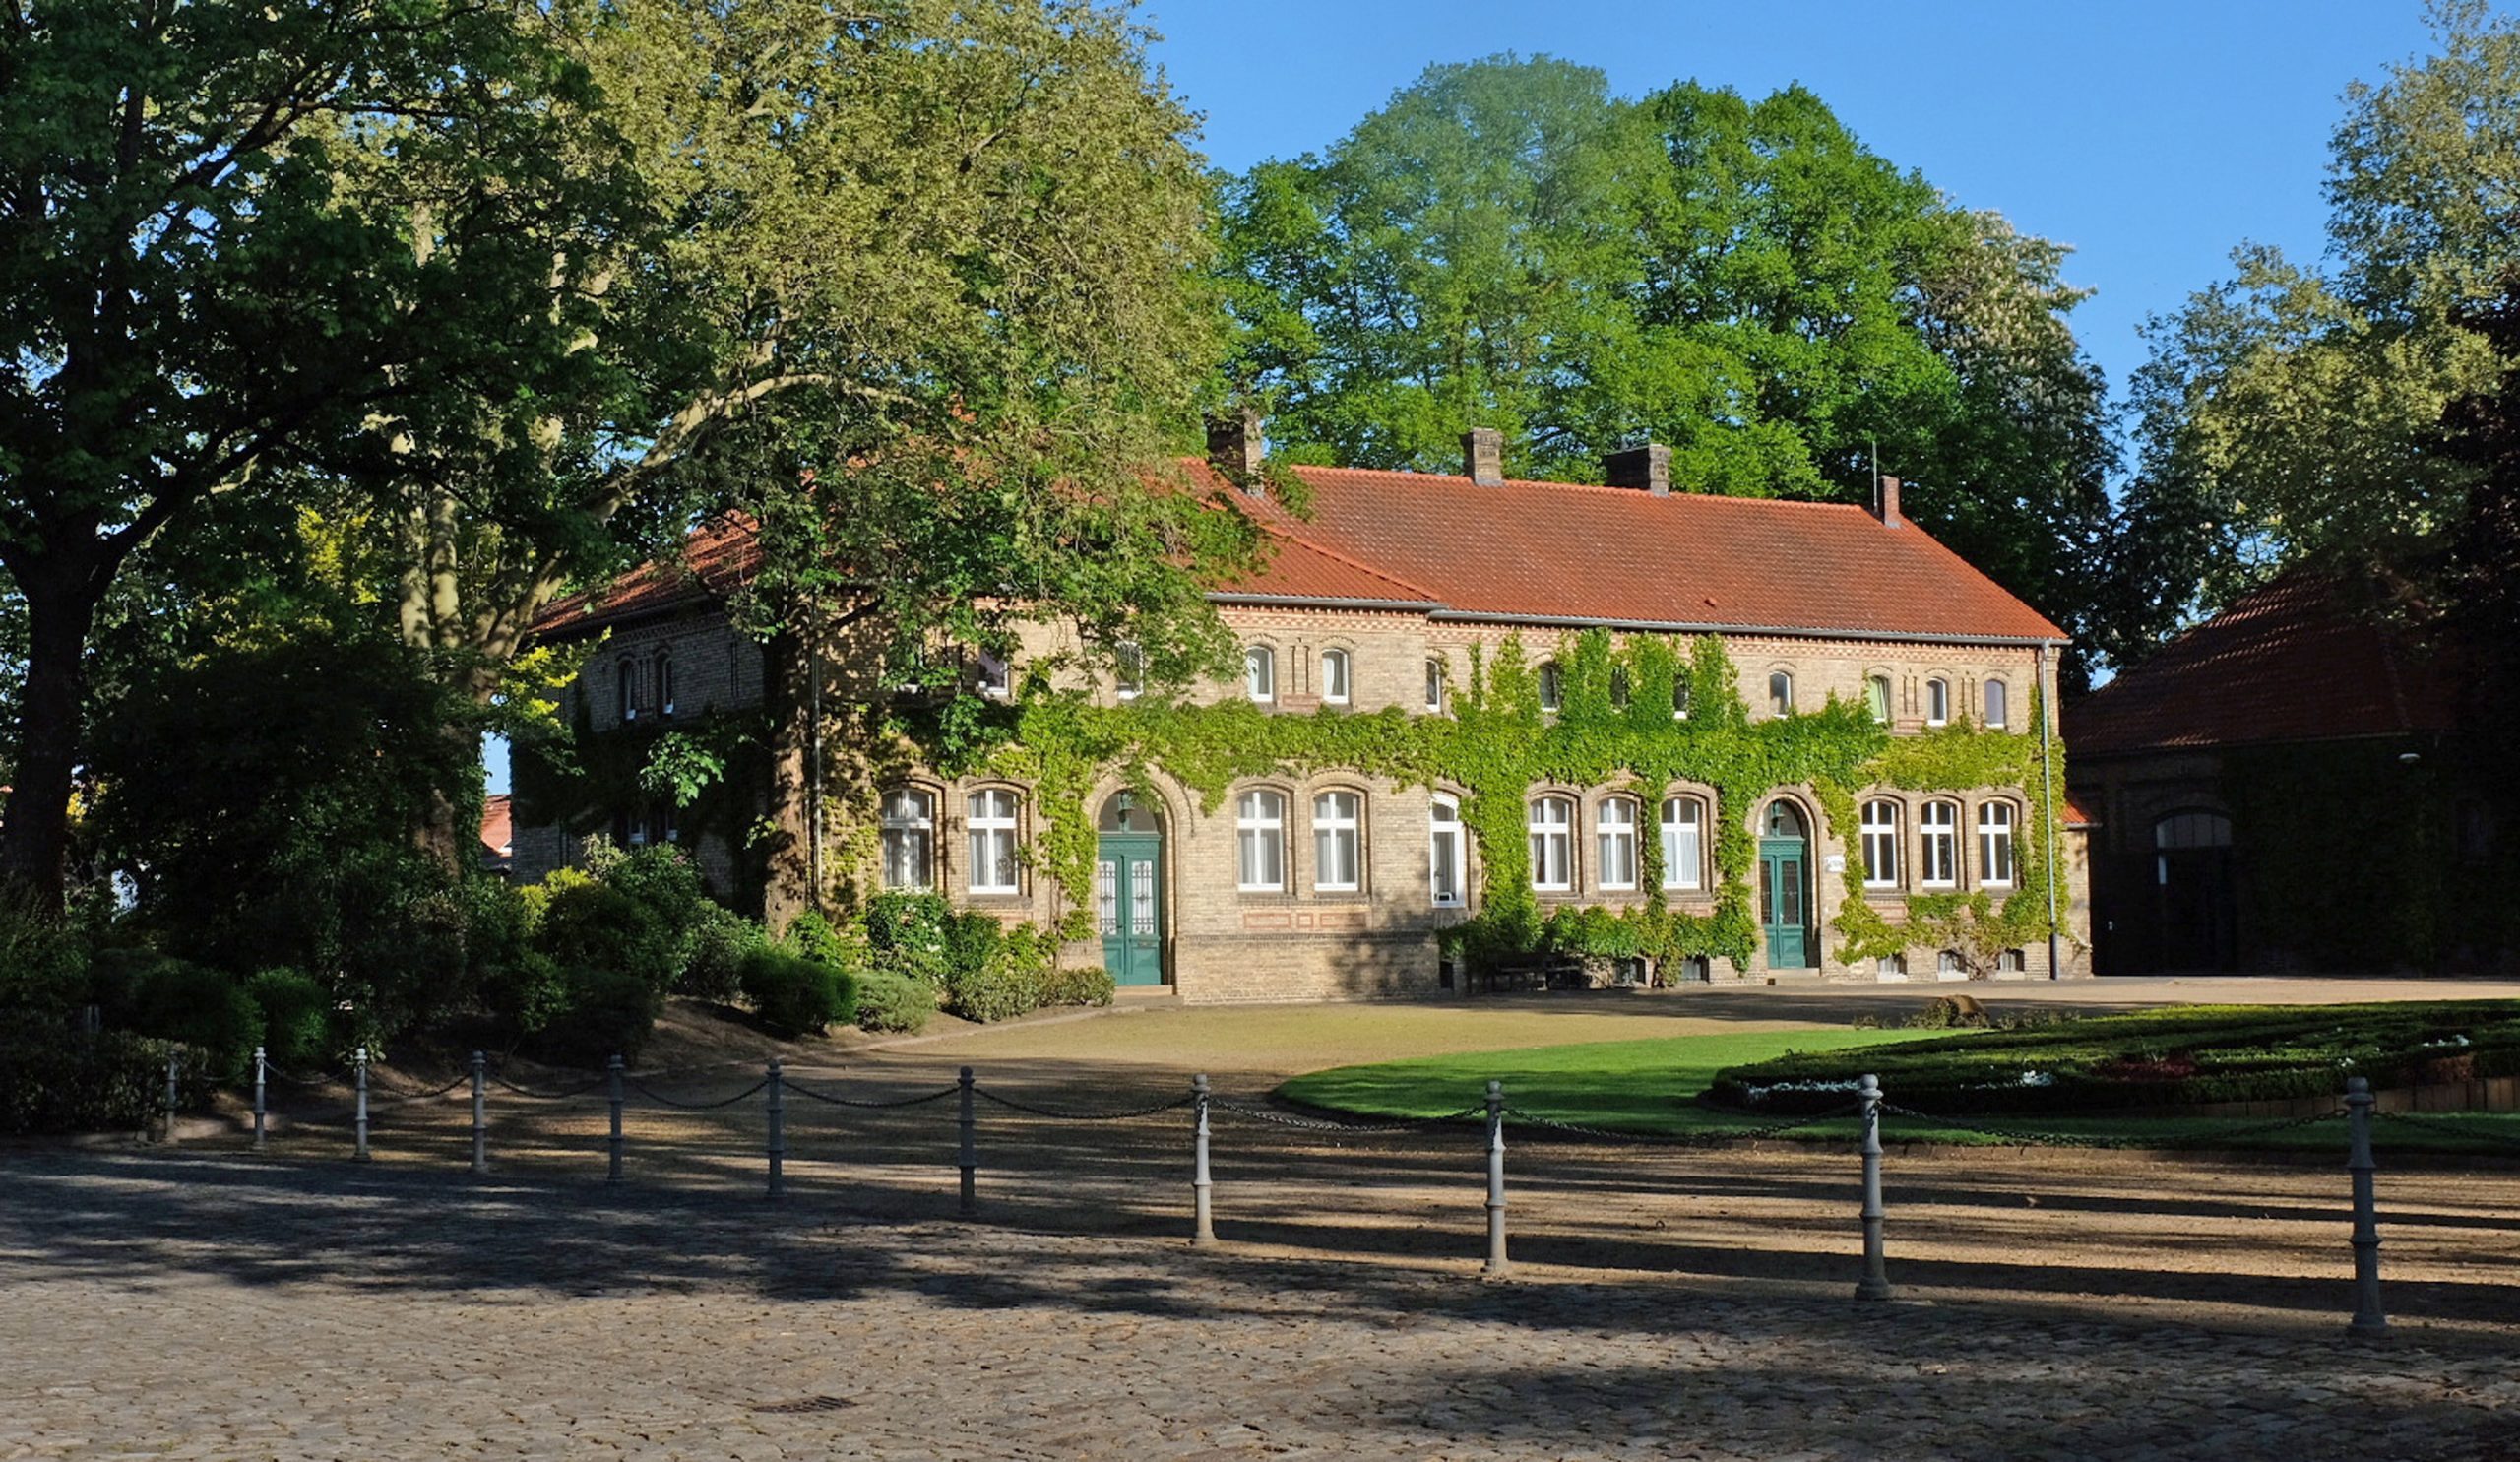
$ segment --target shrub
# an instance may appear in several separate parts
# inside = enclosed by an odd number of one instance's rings
[[[948,945],[949,929],[957,920],[947,900],[935,892],[887,892],[869,901],[863,920],[872,965],[910,977],[942,984],[950,971],[951,962]]]
[[[0,1134],[145,1130],[163,1112],[166,1063],[171,1044],[116,1030],[87,1038],[62,1028],[40,1027],[0,1031]],[[187,1062],[179,1082],[179,1103],[193,1107],[206,1099],[209,1087],[198,1062]]]
[[[199,1053],[210,1078],[230,1083],[249,1070],[252,1048],[262,1040],[264,1011],[233,977],[222,971],[161,956],[137,977],[131,996],[131,1027],[141,1034],[176,1042]]]
[[[615,1053],[627,1062],[635,1058],[652,1032],[659,1008],[659,995],[643,977],[627,971],[580,965],[567,971],[563,1002],[542,1031],[537,1045],[557,1060],[588,1067],[598,1066]]]
[[[1115,996],[1115,983],[1109,972],[1100,965],[1063,966],[1054,964],[1043,975],[1041,1003],[1046,1006],[1103,1006],[1111,1004]]]
[[[987,948],[985,960],[975,967],[949,967],[945,980],[947,1009],[967,1019],[983,1022],[1011,1019],[1040,1007],[1045,1001],[1047,977],[1055,947],[1027,925],[1008,932],[1001,924],[992,937],[964,934],[964,949]]]
[[[922,1030],[936,1007],[935,989],[928,985],[883,971],[869,971],[858,978],[856,1023],[861,1029],[871,1032],[914,1034]]]
[[[87,982],[87,954],[78,932],[59,916],[48,916],[36,901],[15,890],[0,890],[0,1010],[29,1010],[47,1013],[66,1012],[84,1001]]]
[[[823,1030],[832,1023],[851,1023],[857,1015],[856,981],[836,967],[775,947],[762,945],[747,953],[739,967],[742,991],[772,1032],[787,1038]]]
[[[820,911],[808,910],[796,916],[789,923],[786,932],[786,942],[792,952],[843,969],[864,969],[870,964],[872,950],[864,930],[853,923],[838,928]]]
[[[568,882],[546,895],[534,947],[565,965],[609,970],[638,977],[656,993],[669,989],[684,968],[680,933],[666,927],[652,906],[603,882],[589,880]]]
[[[278,968],[261,971],[246,982],[245,989],[262,1013],[262,1043],[271,1061],[284,1068],[306,1072],[328,1062],[333,999],[320,984],[296,970]]]
[[[677,992],[697,998],[722,1001],[733,999],[740,991],[740,964],[748,951],[766,941],[760,928],[750,921],[711,901],[700,906],[689,938],[688,960],[676,985]]]
[[[539,949],[528,949],[515,956],[503,968],[485,975],[478,989],[481,1005],[505,1030],[529,1038],[542,1032],[569,1002],[571,989],[570,971],[557,959]]]
[[[997,917],[981,911],[967,911],[948,916],[939,929],[941,952],[949,976],[982,970],[999,957],[1007,941],[1007,927]]]

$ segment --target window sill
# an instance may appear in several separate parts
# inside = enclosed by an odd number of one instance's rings
[[[967,890],[966,896],[967,902],[973,905],[1011,905],[1029,902],[1029,896],[1021,889]]]

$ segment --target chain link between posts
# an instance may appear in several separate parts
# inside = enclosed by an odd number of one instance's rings
[[[783,1089],[818,1102],[840,1107],[861,1110],[886,1110],[913,1107],[934,1102],[956,1095],[960,1087],[950,1086],[937,1091],[907,1098],[883,1100],[853,1099],[821,1092],[793,1079],[783,1076]]]
[[[999,1095],[981,1087],[974,1086],[974,1095],[998,1106],[1027,1114],[1052,1119],[1093,1121],[1133,1119],[1187,1108],[1195,1102],[1195,1096],[1186,1095],[1144,1108],[1100,1112],[1084,1112],[1041,1107]]]
[[[1853,1117],[1860,1114],[1860,1102],[1827,1112],[1790,1118],[1755,1128],[1690,1133],[1656,1133],[1593,1127],[1558,1120],[1508,1106],[1503,1112],[1509,1119],[1553,1132],[1588,1138],[1644,1145],[1700,1148],[1723,1146],[1743,1141],[1757,1141],[1814,1125]]]
[[[1300,1116],[1223,1098],[1211,1098],[1211,1108],[1263,1122],[1306,1131],[1369,1134],[1412,1130],[1450,1123],[1485,1114],[1484,1103],[1442,1115],[1426,1117],[1406,1117],[1376,1122],[1355,1122]]]
[[[770,1081],[766,1078],[724,1099],[701,1101],[685,1101],[659,1093],[638,1080],[625,1080],[625,1087],[650,1100],[669,1108],[686,1111],[706,1111],[728,1107],[754,1096],[768,1087]]]

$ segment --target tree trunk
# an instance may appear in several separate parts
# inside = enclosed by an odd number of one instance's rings
[[[820,852],[813,837],[817,809],[813,774],[815,694],[811,684],[812,663],[804,637],[790,629],[775,636],[765,648],[765,697],[772,727],[769,817],[775,831],[767,841],[763,915],[770,929],[783,930],[797,915],[821,905]]]
[[[98,601],[85,589],[45,585],[34,575],[19,576],[29,614],[29,657],[19,726],[17,762],[0,828],[0,879],[46,911],[58,911],[62,907],[68,835],[68,806],[79,756],[85,698],[85,648]]]

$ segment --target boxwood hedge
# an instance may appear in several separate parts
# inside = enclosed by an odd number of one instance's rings
[[[1762,1112],[1814,1112],[1846,1105],[1862,1073],[1877,1073],[1892,1102],[1939,1114],[1974,1112],[2061,1114],[2342,1094],[2347,1077],[2362,1074],[2379,1089],[2520,1074],[2520,1001],[2461,1001],[2311,1006],[2186,1006],[2088,1017],[1884,1047],[1793,1054],[1722,1070],[1700,1099],[1712,1105]]]

